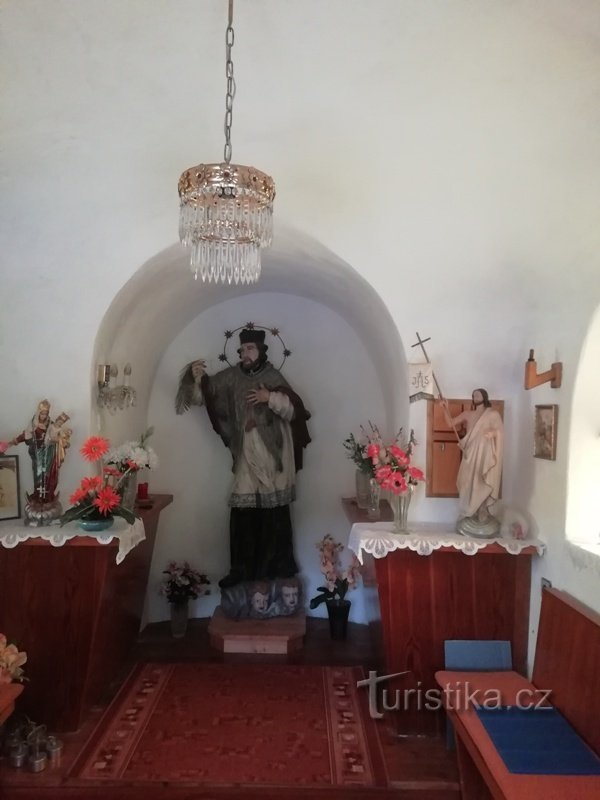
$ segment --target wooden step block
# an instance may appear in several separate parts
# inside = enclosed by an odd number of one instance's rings
[[[227,617],[219,605],[215,611],[208,627],[211,645],[224,653],[242,653],[287,654],[302,648],[306,627],[306,617],[303,612],[293,616],[282,616],[264,620],[247,619],[233,620]]]

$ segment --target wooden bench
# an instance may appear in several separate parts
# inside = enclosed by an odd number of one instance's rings
[[[463,800],[524,800],[597,800],[600,796],[600,776],[527,774],[510,773],[473,707],[464,706],[465,689],[478,703],[493,696],[492,692],[500,692],[503,705],[515,705],[520,691],[527,690],[535,703],[541,698],[540,690],[552,690],[548,700],[568,721],[579,735],[596,753],[600,755],[600,615],[587,608],[563,592],[551,589],[543,592],[534,668],[531,683],[516,672],[467,672],[439,671],[435,678],[444,692],[444,701],[448,716],[455,728],[460,783]]]

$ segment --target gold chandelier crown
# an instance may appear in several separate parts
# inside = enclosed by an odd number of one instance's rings
[[[272,222],[275,187],[273,179],[265,173],[253,167],[231,164],[231,132],[233,99],[235,95],[235,84],[231,51],[234,42],[233,19],[233,0],[229,0],[229,14],[226,35],[226,72],[227,80],[224,161],[220,163],[200,164],[184,171],[179,180],[180,213],[179,234],[181,243],[191,249],[190,265],[196,279],[199,273],[203,281],[253,283],[259,279],[261,268],[261,251],[272,244]]]

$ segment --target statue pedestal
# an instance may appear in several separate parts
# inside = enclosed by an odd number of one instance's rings
[[[494,517],[490,515],[485,521],[479,521],[476,516],[462,518],[458,520],[456,527],[457,532],[465,536],[469,536],[482,539],[493,539],[500,536],[500,522]]]
[[[211,645],[218,650],[225,653],[287,654],[302,648],[306,627],[306,617],[303,612],[293,616],[282,616],[264,620],[247,619],[235,620],[228,618],[219,605],[215,611],[208,627]]]

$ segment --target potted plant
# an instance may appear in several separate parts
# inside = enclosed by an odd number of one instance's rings
[[[329,619],[331,639],[346,639],[348,619],[351,603],[346,597],[348,590],[355,587],[359,572],[359,562],[353,555],[352,563],[347,570],[342,571],[340,567],[340,553],[344,550],[343,545],[335,541],[331,535],[327,534],[316,546],[320,553],[320,561],[321,571],[327,581],[326,585],[318,587],[319,594],[312,598],[309,605],[312,610],[325,603]]]
[[[182,638],[186,634],[188,617],[188,604],[190,599],[195,599],[203,595],[209,594],[210,590],[206,588],[211,583],[206,575],[192,568],[187,561],[180,565],[173,561],[169,563],[163,573],[165,577],[159,590],[167,599],[170,605],[171,623],[171,630],[174,638]]]

